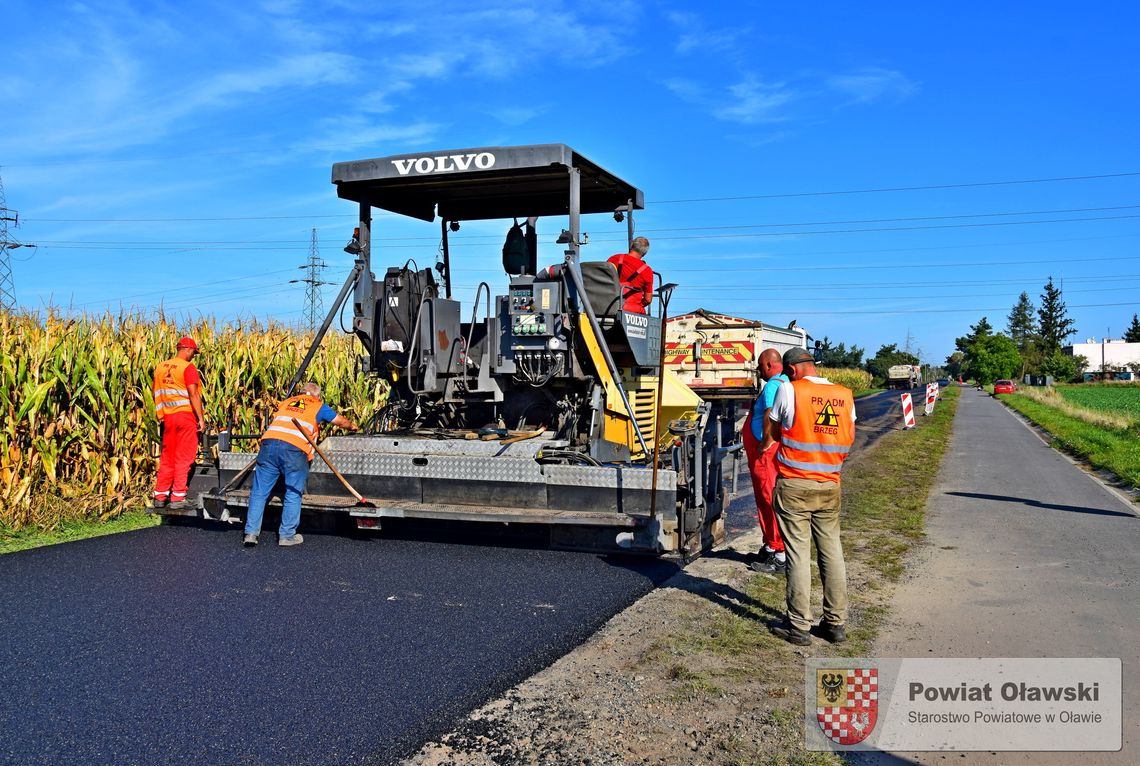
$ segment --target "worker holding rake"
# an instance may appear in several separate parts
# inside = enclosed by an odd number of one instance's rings
[[[283,479],[285,488],[278,544],[282,546],[300,545],[304,538],[296,531],[300,521],[302,499],[320,426],[325,423],[352,431],[359,431],[358,425],[337,413],[320,399],[321,387],[311,381],[301,387],[301,393],[287,398],[279,406],[269,427],[261,437],[261,446],[256,462],[244,532],[243,545],[249,548],[257,545],[266,503],[279,479]]]

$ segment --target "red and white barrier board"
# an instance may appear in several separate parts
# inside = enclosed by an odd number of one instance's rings
[[[939,390],[939,385],[936,382],[927,384],[926,401],[924,411],[924,415],[930,415],[933,413],[935,402],[938,396]]]
[[[902,393],[901,397],[903,413],[904,428],[909,429],[915,427],[915,421],[911,393]]]

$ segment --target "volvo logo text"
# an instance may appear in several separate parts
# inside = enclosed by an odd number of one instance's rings
[[[407,175],[414,169],[417,174],[427,174],[441,172],[466,171],[473,166],[484,171],[494,166],[496,160],[494,155],[489,152],[482,152],[459,155],[451,155],[390,160],[401,176]]]
[[[641,327],[648,327],[649,321],[648,316],[635,314],[625,313],[626,324]]]

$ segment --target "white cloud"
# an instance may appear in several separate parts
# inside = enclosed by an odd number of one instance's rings
[[[798,96],[783,83],[767,84],[750,77],[736,84],[711,90],[703,85],[691,80],[676,78],[665,82],[666,87],[680,98],[705,108],[715,117],[724,121],[751,124],[781,121],[786,118],[782,109],[795,100]]]
[[[318,127],[319,134],[306,141],[296,143],[290,147],[293,152],[327,151],[331,149],[341,152],[357,151],[387,145],[419,146],[430,142],[442,128],[441,124],[424,121],[403,125],[388,123],[375,123],[360,114],[322,120]]]
[[[278,59],[263,67],[222,72],[188,88],[168,105],[168,109],[175,114],[188,112],[198,108],[216,105],[234,96],[247,95],[288,88],[308,88],[325,84],[342,84],[353,80],[356,62],[350,55],[326,52],[315,52]]]
[[[749,26],[737,26],[711,29],[706,26],[700,16],[694,13],[682,12],[670,12],[665,15],[667,20],[678,29],[679,35],[674,48],[675,52],[682,55],[693,53],[711,54],[738,53],[738,40],[752,33]]]
[[[918,86],[899,72],[875,67],[869,67],[849,74],[830,76],[826,81],[827,87],[848,98],[848,104],[863,104],[885,99],[905,99],[917,91]]]
[[[712,111],[714,115],[721,119],[749,124],[764,122],[772,122],[784,119],[779,110],[795,99],[795,94],[789,90],[781,83],[769,85],[751,78],[728,87],[728,92],[731,97],[727,102]]]

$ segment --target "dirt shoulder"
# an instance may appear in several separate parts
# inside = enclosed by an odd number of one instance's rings
[[[469,716],[455,731],[428,745],[408,763],[413,765],[514,766],[518,764],[707,764],[787,763],[787,757],[758,760],[760,754],[784,752],[799,736],[803,657],[829,654],[828,644],[818,643],[805,652],[770,637],[760,622],[779,618],[758,596],[757,592],[782,589],[782,579],[752,573],[743,561],[761,542],[757,530],[737,537],[729,546],[699,560],[611,620],[586,643]],[[763,645],[766,663],[753,667],[753,653]],[[732,648],[746,648],[734,658]],[[712,646],[723,641],[723,652]]]
[[[845,473],[845,533],[850,601],[849,642],[834,646],[816,638],[811,647],[797,648],[771,636],[767,627],[783,618],[784,578],[752,572],[746,564],[762,542],[757,528],[735,534],[726,545],[692,563],[666,583],[614,617],[586,643],[468,716],[459,726],[406,761],[407,766],[471,766],[653,764],[685,766],[692,764],[839,764],[834,754],[803,751],[803,658],[817,656],[856,656],[868,650],[885,612],[901,567],[899,560],[921,536],[921,510],[937,464],[922,467],[925,483],[901,474],[884,488],[898,498],[898,512],[881,519],[882,501],[870,488],[915,448],[922,429],[885,435],[880,446],[851,461]],[[755,507],[746,475],[732,504]],[[951,410],[936,420],[948,433]],[[914,506],[919,508],[919,532],[913,530]],[[818,613],[819,583],[813,608]],[[862,496],[848,500],[849,489]]]

